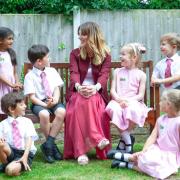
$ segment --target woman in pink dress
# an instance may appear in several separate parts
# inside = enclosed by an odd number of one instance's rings
[[[87,22],[80,25],[78,29],[78,33],[80,41],[80,47],[71,51],[70,58],[70,86],[67,95],[66,117],[65,122],[64,152],[64,159],[73,158],[77,158],[78,164],[83,165],[88,164],[89,160],[87,154],[92,148],[96,148],[98,158],[102,159],[106,159],[106,153],[109,148],[110,141],[109,140],[110,136],[109,119],[105,112],[105,107],[108,102],[107,83],[109,75],[111,63],[111,58],[109,49],[106,44],[101,31],[99,27],[96,23],[92,22]]]
[[[16,71],[16,66],[17,64],[16,59],[16,55],[13,49],[11,48],[13,43],[14,34],[12,30],[6,27],[0,27],[0,101],[2,97],[2,96],[14,90],[19,90],[22,88],[22,84],[20,83],[19,82],[18,77]],[[0,115],[4,114],[0,107]],[[1,103],[0,106],[1,108]],[[1,116],[0,118],[1,120]]]
[[[111,93],[112,99],[109,103],[106,108],[107,113],[111,119],[111,124],[115,125],[118,129],[120,133],[121,137],[118,149],[124,152],[132,153],[133,149],[134,140],[132,136],[131,137],[130,132],[134,127],[136,125],[140,126],[138,127],[143,127],[146,118],[149,110],[146,106],[143,101],[145,92],[146,80],[146,75],[143,71],[138,68],[141,58],[141,54],[145,52],[145,47],[138,43],[131,43],[122,47],[120,54],[121,58],[121,64],[122,68],[117,68],[114,72],[111,88]]]
[[[113,158],[115,159],[112,164],[112,168],[118,167],[116,168],[127,167],[138,171],[143,172],[155,178],[164,179],[173,174],[178,172],[178,168],[180,167],[180,90],[175,89],[171,89],[163,92],[160,103],[160,108],[162,112],[165,112],[165,114],[158,118],[154,129],[149,137],[146,142],[142,151],[133,154],[121,153],[116,150],[112,150],[108,152],[108,158]]]

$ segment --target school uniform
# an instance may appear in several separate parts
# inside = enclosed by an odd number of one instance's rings
[[[61,78],[58,73],[54,68],[50,67],[45,67],[44,71],[42,71],[34,67],[33,68],[25,77],[24,84],[24,94],[26,95],[31,94],[35,94],[35,96],[39,99],[43,101],[46,101],[46,91],[44,87],[43,86],[41,75],[42,72],[45,72],[48,83],[49,83],[50,91],[53,93],[56,87],[62,87],[64,84]],[[45,109],[46,109],[51,113],[52,110],[53,114],[55,110],[59,107],[64,107],[63,105],[59,103],[49,110],[51,110],[50,112],[48,109],[41,106],[37,105],[32,106],[32,111],[38,116],[39,111]]]
[[[20,159],[24,153],[25,147],[26,138],[32,137],[32,143],[29,154],[28,159],[28,164],[31,165],[33,158],[37,150],[37,149],[34,144],[34,140],[35,142],[38,138],[38,136],[31,120],[25,117],[19,117],[15,119],[18,123],[17,125],[20,133],[21,139],[21,144],[19,148],[17,149],[16,145],[15,147],[15,143],[13,140],[13,126],[12,124],[14,120],[14,118],[10,116],[7,116],[9,117],[1,122],[0,123],[0,138],[3,138],[9,145],[11,149],[11,153],[9,157],[7,159],[9,164],[12,161]]]
[[[164,179],[171,175],[172,174],[177,173],[180,166],[180,134],[179,130],[180,126],[180,116],[172,118],[168,118],[167,114],[162,116],[158,118],[157,122],[158,126],[158,135],[157,139],[154,144],[148,147],[147,151],[146,151],[141,155],[138,158],[138,166],[141,170],[142,171],[147,174],[158,179]]]
[[[0,74],[4,76],[7,80],[13,84],[15,83],[14,70],[13,66],[11,62],[11,58],[8,52],[6,51],[2,52],[1,50],[0,52]],[[1,81],[0,82],[0,114],[4,114],[4,113],[1,109],[1,99],[4,95],[9,93],[13,91],[13,90],[10,86],[6,84]]]
[[[107,106],[106,109],[107,114],[109,115],[112,121],[111,122],[117,127],[122,130],[124,130],[128,129],[130,121],[131,121],[136,124],[140,127],[143,127],[144,125],[145,120],[148,114],[148,113],[151,109],[146,106],[143,101],[143,99],[139,100],[139,101],[130,99],[132,98],[138,94],[139,92],[140,81],[141,77],[145,75],[143,71],[137,68],[133,69],[127,69],[123,67],[124,68],[117,68],[114,72],[114,77],[116,77],[116,83],[115,81],[116,87],[116,92],[118,96],[128,100],[128,107],[122,109],[118,102],[114,101],[116,100],[111,100]]]
[[[170,58],[167,58],[167,57],[159,61],[155,66],[153,72],[152,77],[160,79],[165,79],[165,72],[167,65],[166,61],[167,59],[171,59],[172,63],[171,61],[171,76],[173,76],[179,74],[180,74],[180,57],[177,53],[175,54]],[[164,86],[164,84],[161,84],[161,87],[166,89],[170,89],[175,88],[179,86],[180,86],[180,81],[179,81],[172,83],[172,85],[167,87]]]

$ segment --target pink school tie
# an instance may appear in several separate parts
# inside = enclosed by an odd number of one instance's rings
[[[167,59],[166,62],[165,76],[165,78],[171,77],[171,64],[172,60],[171,59]],[[171,86],[173,84],[171,83],[165,83],[164,86],[167,87]]]
[[[18,129],[18,124],[17,120],[13,120],[12,125],[12,130],[13,142],[14,146],[18,149],[21,148],[22,144],[22,139],[19,128]]]
[[[44,72],[42,72],[40,76],[41,76],[42,80],[43,88],[44,86],[46,96],[48,97],[52,97],[52,93],[50,88],[49,83],[46,77],[46,73]]]

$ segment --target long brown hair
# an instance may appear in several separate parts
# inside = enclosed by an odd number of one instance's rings
[[[97,65],[102,64],[107,53],[109,54],[110,52],[110,50],[108,46],[106,45],[105,40],[103,36],[102,32],[97,24],[93,22],[88,22],[81,24],[78,29],[78,34],[87,35],[88,37],[88,44],[91,50],[93,50],[94,54],[94,58],[92,62],[93,64]],[[85,47],[80,47],[80,55],[82,59],[86,59],[87,55],[87,53]]]

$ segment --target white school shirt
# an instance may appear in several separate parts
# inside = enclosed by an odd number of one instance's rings
[[[172,59],[171,68],[171,74],[172,76],[180,74],[180,57],[177,53],[170,58],[167,57],[161,60],[155,65],[152,76],[155,78],[157,78],[164,79],[165,77],[165,70],[167,65],[166,63],[166,59]],[[160,84],[162,85],[160,86],[166,89],[171,89],[176,87],[180,85],[180,81],[178,81],[174,83],[169,87],[165,87],[164,84]]]
[[[30,72],[29,71],[25,77],[24,84],[24,94],[26,95],[31,94],[35,94],[35,95],[38,99],[42,100],[46,99],[46,95],[45,90],[42,84],[42,80],[40,76],[42,72],[42,71],[34,67],[33,68]],[[50,67],[46,67],[44,71],[46,73],[46,77],[48,81],[50,88],[51,92],[54,92],[55,88],[59,86],[61,87],[65,84],[64,83],[55,68]]]
[[[18,123],[18,128],[20,131],[20,132],[22,139],[22,146],[18,149],[21,150],[25,150],[25,139],[29,137],[33,138],[32,139],[32,144],[30,150],[33,154],[35,154],[37,150],[34,144],[34,140],[35,142],[38,138],[38,136],[33,125],[32,121],[29,119],[25,117],[20,117],[16,118],[16,120]],[[12,123],[14,119],[13,117],[9,116],[7,116],[9,117],[1,122],[0,123],[0,138],[4,138],[9,145],[16,149],[13,143],[12,128]]]

